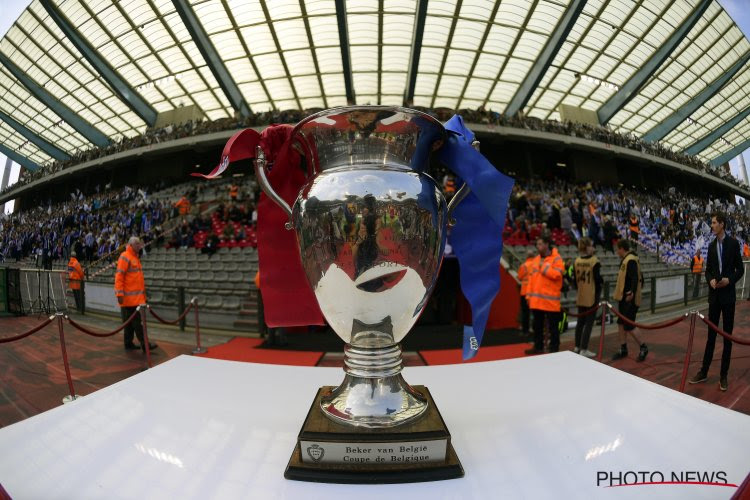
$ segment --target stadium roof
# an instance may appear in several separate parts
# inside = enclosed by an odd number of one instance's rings
[[[728,159],[750,146],[750,42],[716,1],[699,0],[361,0],[34,0],[0,42],[0,150],[29,168],[120,137],[141,134],[158,113],[196,104],[210,120],[267,110],[326,108],[350,103],[486,109],[508,114],[520,111],[529,116],[558,119],[560,103],[596,111],[599,121],[619,130],[663,142],[713,161]]]

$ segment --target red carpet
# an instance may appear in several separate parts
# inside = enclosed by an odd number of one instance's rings
[[[482,347],[474,358],[470,362],[480,362],[525,357],[524,350],[530,347],[530,343],[519,343],[504,345]],[[462,349],[446,349],[444,350],[424,350],[419,352],[427,365],[434,365],[457,364],[462,363]]]
[[[198,356],[227,360],[270,364],[304,366],[315,366],[324,354],[323,352],[297,351],[270,349],[258,349],[257,347],[262,344],[263,340],[259,339],[236,337],[226,343],[208,348],[207,352]]]

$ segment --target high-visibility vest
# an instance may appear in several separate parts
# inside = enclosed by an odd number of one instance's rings
[[[556,248],[553,248],[549,256],[543,259],[539,255],[532,260],[531,266],[533,273],[530,278],[528,292],[526,296],[529,304],[529,308],[544,311],[558,312],[562,309],[560,303],[564,272],[565,272],[564,263]]]
[[[744,243],[743,246],[743,257],[746,258],[750,258],[750,245],[747,244],[749,243]]]
[[[140,260],[137,254],[129,244],[125,251],[121,253],[117,262],[117,266],[114,285],[115,295],[123,298],[120,307],[132,307],[147,303],[145,291],[145,283]]]
[[[641,301],[642,283],[642,278],[640,264],[638,257],[632,253],[628,253],[622,261],[618,273],[616,285],[613,297],[616,300],[623,300],[624,296],[624,290],[627,266],[630,261],[635,261],[637,266],[637,287],[634,293],[633,301],[636,306],[640,306]]]
[[[68,266],[69,288],[72,290],[79,290],[81,287],[81,283],[84,278],[84,273],[82,268],[79,262],[75,257],[71,257],[69,261]]]
[[[530,275],[530,269],[533,258],[529,257],[525,262],[521,264],[518,270],[518,277],[521,283],[520,296],[526,296],[528,292]]]
[[[594,268],[599,262],[595,255],[590,257],[578,257],[575,261],[574,265],[577,290],[576,306],[585,307],[592,307],[596,299],[595,295],[596,285],[594,278]]]
[[[631,216],[630,221],[630,231],[638,234],[640,233],[639,222],[638,218],[634,216]]]
[[[175,207],[177,207],[180,215],[185,215],[189,213],[190,209],[190,202],[184,197],[182,197],[179,201],[175,203]]]
[[[238,195],[238,191],[239,189],[237,185],[232,185],[230,188],[230,197],[232,198],[236,198]]]
[[[698,256],[694,256],[693,260],[692,271],[695,274],[699,274],[702,272],[704,259]]]

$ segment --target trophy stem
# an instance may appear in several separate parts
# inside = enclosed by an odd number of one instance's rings
[[[324,414],[336,422],[354,426],[374,428],[394,427],[417,419],[427,410],[428,404],[425,397],[406,383],[401,374],[402,366],[401,348],[397,343],[383,347],[365,347],[346,344],[344,349],[346,374],[343,383],[328,393],[322,395],[320,404]]]

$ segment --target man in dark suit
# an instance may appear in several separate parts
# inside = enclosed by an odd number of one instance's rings
[[[744,270],[738,241],[725,233],[726,217],[721,213],[712,213],[711,229],[716,238],[709,244],[705,277],[709,285],[709,320],[718,326],[720,315],[723,319],[722,330],[731,335],[733,329],[736,299],[736,293],[735,286],[744,274]],[[691,385],[705,381],[713,356],[717,332],[709,327],[707,341],[701,370],[690,380]],[[732,342],[725,338],[721,363],[719,387],[723,392],[728,389],[727,378],[731,357]]]

